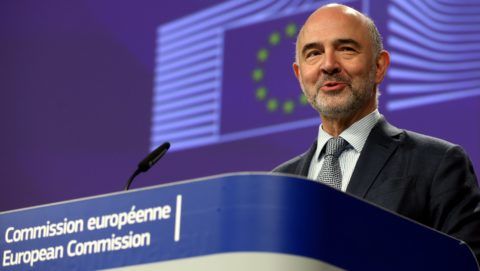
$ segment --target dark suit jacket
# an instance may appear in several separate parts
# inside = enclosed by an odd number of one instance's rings
[[[474,251],[478,262],[480,262],[480,192],[471,162],[463,150],[458,146],[442,140],[399,129],[389,124],[383,117],[372,130],[366,142],[355,168],[346,192],[386,208],[467,242]],[[311,160],[316,148],[316,141],[307,152],[275,168],[273,172],[279,172],[307,176]]]

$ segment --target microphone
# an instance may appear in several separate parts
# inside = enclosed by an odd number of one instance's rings
[[[125,191],[129,190],[130,186],[132,183],[134,178],[139,174],[147,171],[159,160],[164,156],[170,147],[170,143],[169,142],[165,142],[153,151],[145,158],[139,163],[137,169],[127,181],[126,185],[124,189]]]

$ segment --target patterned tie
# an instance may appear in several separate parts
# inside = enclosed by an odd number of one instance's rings
[[[325,149],[324,161],[317,180],[334,188],[341,190],[342,182],[342,175],[338,159],[341,154],[345,149],[348,144],[347,141],[340,137],[336,138],[332,138],[328,140]]]

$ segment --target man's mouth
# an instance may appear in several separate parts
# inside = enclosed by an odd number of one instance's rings
[[[323,84],[320,88],[320,90],[325,91],[338,91],[344,89],[347,84],[343,82],[333,81],[327,81],[323,83]]]

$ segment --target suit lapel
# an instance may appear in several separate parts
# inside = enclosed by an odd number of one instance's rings
[[[295,174],[306,177],[308,177],[308,174],[310,166],[311,161],[315,153],[317,145],[317,141],[315,139],[315,141],[311,146],[308,151],[302,154],[298,164],[296,170]]]
[[[375,126],[368,137],[367,140],[356,165],[347,189],[347,193],[353,194],[362,198],[364,198],[377,177],[386,164],[389,158],[397,148],[400,142],[398,135],[403,131],[391,125],[382,117]]]

